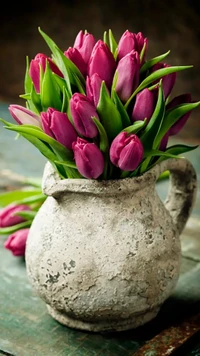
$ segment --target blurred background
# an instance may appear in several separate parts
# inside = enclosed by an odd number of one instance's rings
[[[123,32],[127,29],[133,32],[143,32],[149,39],[148,59],[163,53],[170,49],[172,53],[167,57],[166,62],[173,65],[189,65],[193,64],[193,68],[179,73],[177,81],[172,96],[188,92],[192,93],[193,101],[200,100],[200,2],[195,0],[156,0],[122,0],[94,1],[68,0],[35,0],[24,3],[19,1],[13,3],[5,2],[5,11],[1,12],[0,59],[0,101],[6,103],[18,103],[25,106],[25,101],[18,97],[24,92],[23,85],[25,69],[25,58],[27,54],[31,60],[39,51],[51,55],[48,48],[38,31],[38,26],[51,37],[63,51],[73,44],[77,33],[82,29],[92,33],[97,39],[102,38],[104,31],[110,28],[118,41]],[[179,136],[192,143],[200,141],[200,107],[193,111],[189,120]]]

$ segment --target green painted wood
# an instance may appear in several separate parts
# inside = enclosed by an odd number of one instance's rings
[[[182,320],[186,317],[200,312],[200,240],[199,235],[200,227],[199,223],[200,205],[200,184],[199,186],[198,197],[193,212],[181,237],[183,255],[180,279],[172,296],[166,301],[157,317],[151,322],[136,330],[130,330],[126,332],[114,333],[93,334],[70,329],[59,324],[49,316],[44,302],[35,295],[27,279],[25,263],[23,259],[12,256],[10,252],[3,248],[3,243],[6,237],[0,237],[0,355],[31,356],[119,356],[123,355],[132,356],[148,340],[165,328]],[[33,146],[21,139],[15,142],[13,133],[6,131],[0,127],[0,144],[1,148],[0,159],[0,170],[7,169],[19,174],[38,177],[42,174],[45,161]],[[200,178],[200,148],[186,155],[193,164]],[[167,195],[168,182],[164,181],[157,184],[157,189],[162,199]],[[0,117],[9,118],[6,105],[0,105]],[[0,177],[0,189],[4,190],[8,183],[8,179]],[[199,355],[192,352],[200,347],[196,344],[188,355]],[[15,185],[11,176],[10,182]]]

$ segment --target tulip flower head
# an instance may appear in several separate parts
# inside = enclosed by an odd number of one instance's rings
[[[148,122],[152,115],[154,111],[157,99],[157,90],[150,90],[147,88],[144,89],[136,95],[136,99],[132,113],[132,120],[135,121],[147,119],[147,123]]]
[[[41,127],[41,123],[40,116],[31,111],[27,109],[22,106],[18,105],[9,105],[9,111],[11,115],[17,123],[21,125],[23,124]]]
[[[86,96],[81,94],[75,93],[72,97],[70,101],[70,107],[73,120],[76,129],[79,133],[85,137],[89,138],[93,138],[97,136],[98,132],[98,130],[95,124],[92,119],[92,117],[97,117],[95,118],[99,119],[96,109],[92,102]]]
[[[16,214],[25,211],[29,211],[31,210],[29,206],[24,204],[15,204],[13,203],[8,205],[0,211],[0,228],[4,228],[19,224],[25,221],[25,219],[21,216]]]
[[[99,148],[93,143],[90,143],[83,139],[79,138],[78,138],[76,142],[73,143],[72,147],[74,152],[74,156],[77,167],[80,173],[86,178],[91,179],[95,179],[99,177],[103,172],[104,168],[104,160],[103,155]]]
[[[28,235],[30,229],[29,228],[25,228],[17,231],[9,236],[7,240],[5,241],[4,246],[7,249],[11,251],[14,256],[24,256],[25,254],[26,243]]]
[[[64,53],[66,57],[72,61],[77,67],[84,76],[85,76],[87,72],[87,68],[86,64],[78,50],[75,48],[69,47]]]
[[[88,64],[92,51],[96,41],[93,35],[89,33],[83,33],[82,29],[78,34],[75,40],[74,44],[74,48],[78,50],[86,64]]]
[[[41,53],[38,53],[35,57],[35,58],[31,60],[30,65],[29,74],[35,87],[37,93],[41,92],[40,91],[40,68],[42,68],[42,71],[45,72],[46,66],[46,62],[48,61],[50,68],[54,73],[61,77],[63,77],[63,75],[57,66],[52,60],[51,58]]]
[[[69,119],[66,113],[63,113],[56,110],[52,108],[48,108],[47,112],[42,112],[41,115],[41,120],[43,129],[46,134],[52,137],[63,145],[69,149],[72,149],[72,144],[77,138],[77,133],[75,129]]]
[[[110,148],[110,156],[111,162],[122,170],[127,171],[132,171],[136,169],[141,162],[143,158],[144,152],[143,146],[139,138],[134,134],[130,134],[130,135],[126,132],[121,132],[113,141]]]

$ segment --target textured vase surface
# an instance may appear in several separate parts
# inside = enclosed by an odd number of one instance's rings
[[[155,317],[164,301],[170,296],[177,282],[180,270],[181,252],[180,235],[190,215],[195,200],[197,183],[195,171],[189,161],[185,159],[169,159],[157,165],[140,177],[106,181],[102,181],[83,179],[67,179],[61,180],[50,164],[46,164],[43,179],[43,191],[48,197],[37,214],[31,227],[26,246],[26,262],[28,277],[35,291],[47,305],[48,310],[52,317],[61,323],[70,327],[91,331],[119,331],[137,327],[147,322]],[[170,187],[166,203],[162,202],[156,191],[156,180],[165,169],[170,171]]]

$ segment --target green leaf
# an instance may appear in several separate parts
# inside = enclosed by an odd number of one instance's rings
[[[123,128],[127,128],[126,127],[131,125],[131,121],[127,112],[124,107],[124,106],[118,96],[115,90],[113,88],[112,93],[112,99],[117,109],[120,114]]]
[[[75,163],[76,162],[64,161],[55,160],[54,162],[60,165],[66,166],[70,168],[76,169],[77,171],[77,167]]]
[[[148,61],[144,63],[140,70],[140,73],[142,73],[146,71],[153,66],[159,62],[160,62],[168,56],[170,52],[170,49],[169,51],[159,56],[155,57]]]
[[[109,31],[109,46],[111,51],[114,56],[115,56],[116,51],[117,47],[117,43],[115,39],[111,30],[110,28]]]
[[[34,85],[32,83],[32,86],[30,94],[31,99],[28,102],[29,107],[34,109],[32,110],[35,111],[34,108],[35,107],[37,111],[37,112],[41,112],[42,111],[42,107],[41,102],[40,94],[36,93]]]
[[[139,131],[145,127],[146,123],[146,118],[144,121],[140,120],[133,122],[135,123],[129,126],[124,129],[123,130],[123,131],[128,133],[131,134],[135,134],[139,132]]]
[[[24,83],[24,89],[26,94],[31,92],[32,85],[32,81],[29,74],[29,59],[27,55],[26,58],[26,69]]]
[[[156,139],[157,144],[158,144],[173,125],[184,115],[188,112],[196,108],[200,105],[200,101],[195,103],[190,103],[182,104],[173,108],[172,108],[167,111],[166,112],[162,125],[161,130],[160,130]]]
[[[16,201],[17,204],[22,204],[29,205],[34,204],[40,202],[40,203],[45,201],[47,197],[42,193],[36,195],[35,196],[33,195],[29,197],[21,199],[21,200]]]
[[[32,222],[33,221],[26,221],[24,222],[16,225],[10,226],[12,227],[0,228],[0,235],[8,235],[13,233],[24,228],[27,228],[31,226]]]
[[[107,91],[106,86],[104,81],[102,81],[100,96],[99,102],[97,107],[97,111],[100,117],[102,125],[103,125],[108,137],[109,141],[112,141],[117,134],[123,129],[123,125],[122,123],[121,116],[115,105],[111,99]]]
[[[14,215],[20,216],[26,220],[32,221],[35,217],[37,213],[37,211],[22,211],[20,212],[20,211],[15,214]]]
[[[146,43],[144,43],[143,47],[140,54],[140,63],[142,63],[145,53],[146,49]]]
[[[58,155],[64,159],[66,159],[70,161],[73,161],[73,155],[72,151],[71,151],[65,147],[57,141],[43,132],[42,130],[38,130],[38,128],[32,127],[29,125],[22,125],[18,126],[16,125],[13,125],[5,127],[6,129],[18,132],[21,134],[27,134],[37,138],[40,140],[45,142],[49,144],[52,150]]]
[[[41,100],[41,104],[43,108],[43,111],[45,111],[50,107],[51,107],[60,111],[62,106],[62,101],[60,95],[60,90],[58,86],[56,81],[55,76],[52,75],[52,71],[50,69],[48,61],[46,61],[46,68],[41,85],[41,91],[40,96]]]
[[[184,145],[180,144],[176,144],[176,145],[171,146],[166,149],[165,153],[167,154],[171,154],[177,157],[177,156],[182,155],[182,154],[193,150],[199,147],[198,145],[192,146]],[[162,155],[156,162],[156,164],[162,161],[164,155]]]
[[[12,203],[14,203],[18,201],[19,200],[23,201],[23,199],[29,197],[36,196],[41,193],[41,190],[16,190],[14,191],[8,192],[0,194],[0,207],[4,207]]]
[[[82,83],[82,86],[84,90],[85,88],[85,80],[83,76],[79,70],[73,62],[67,58],[64,54],[58,47],[52,39],[39,28],[37,28],[49,47],[53,55],[54,60],[56,64],[62,73],[66,81],[68,92],[72,95],[71,85],[73,85],[77,86],[77,78],[78,76],[80,82],[78,84]]]
[[[107,35],[107,31],[105,31],[104,30],[103,41],[109,48],[109,45]]]
[[[159,69],[152,73],[147,77],[144,79],[131,96],[126,103],[125,106],[126,109],[136,94],[143,89],[147,87],[148,87],[148,85],[153,83],[155,81],[169,74],[187,69],[192,68],[192,66],[170,66],[172,67],[168,67],[160,69]]]
[[[103,179],[105,179],[107,178],[107,174],[109,161],[109,143],[108,139],[107,134],[103,126],[97,118],[93,117],[92,118],[96,125],[99,133],[99,147],[102,152],[103,152],[104,158],[104,170],[102,175],[103,177]]]

